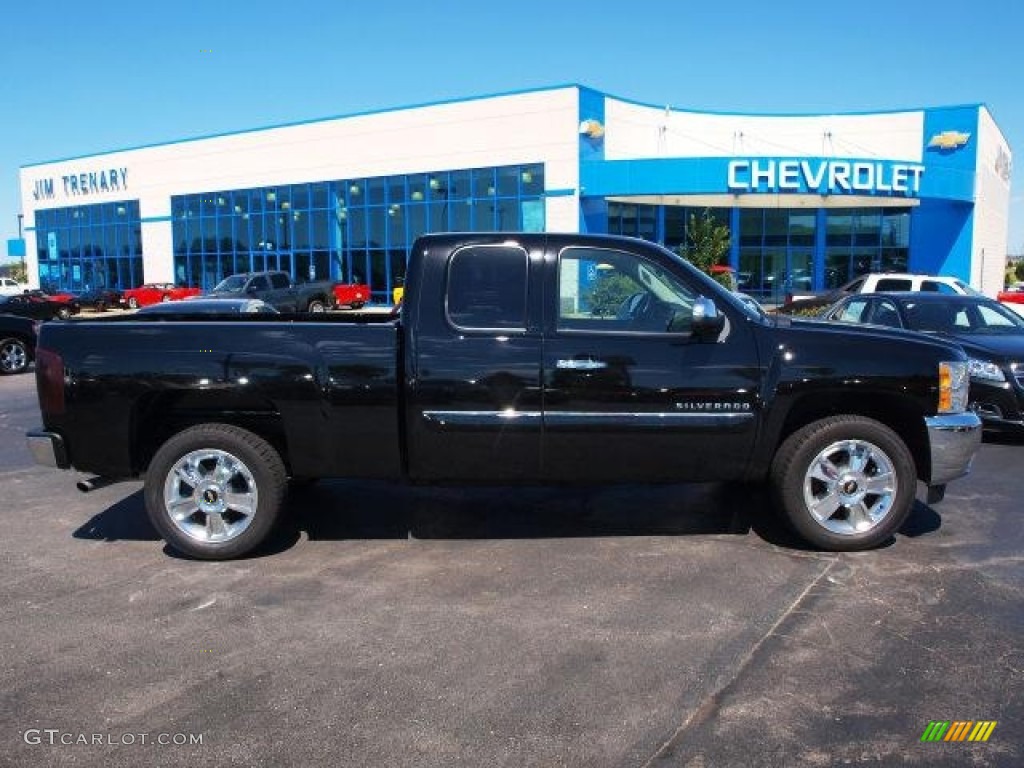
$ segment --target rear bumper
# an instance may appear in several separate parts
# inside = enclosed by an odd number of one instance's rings
[[[982,422],[975,413],[966,412],[959,414],[949,414],[925,417],[930,448],[931,474],[926,483],[932,486],[942,485],[969,473],[973,458],[980,444],[982,435]]]
[[[62,437],[58,434],[41,430],[32,430],[25,435],[28,448],[35,462],[40,465],[64,469],[70,468],[70,463],[65,445]]]

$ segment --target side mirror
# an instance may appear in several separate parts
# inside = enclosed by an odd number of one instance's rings
[[[692,308],[692,319],[691,332],[694,337],[702,339],[716,339],[724,327],[725,317],[718,311],[717,307],[712,299],[704,296],[697,296]]]

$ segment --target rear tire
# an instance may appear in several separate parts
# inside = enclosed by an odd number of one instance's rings
[[[57,311],[57,317],[63,320],[70,318],[71,312],[69,308],[65,307],[60,307]]]
[[[26,343],[18,338],[11,337],[0,340],[0,375],[5,375],[21,373],[27,369],[29,361],[29,355]]]
[[[771,483],[775,503],[796,533],[815,546],[830,551],[852,551],[873,548],[889,540],[909,515],[916,495],[916,477],[914,460],[902,439],[892,430],[880,422],[861,416],[844,415],[827,418],[807,425],[783,441],[771,467]]]
[[[249,431],[227,424],[205,424],[186,429],[166,441],[153,457],[146,475],[144,493],[147,512],[153,525],[169,545],[183,553],[199,559],[220,560],[239,557],[251,552],[266,540],[279,519],[287,483],[287,474],[280,456],[270,444]]]
[[[138,300],[134,297],[130,297],[127,302],[130,309],[137,309],[139,305]]]
[[[310,313],[322,313],[326,311],[326,307],[325,303],[321,300],[317,299],[312,299],[309,303],[306,310]]]

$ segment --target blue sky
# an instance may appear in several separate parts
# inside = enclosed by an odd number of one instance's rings
[[[1024,68],[1019,52],[1024,28],[1024,4],[1016,0],[988,0],[978,3],[908,0],[843,4],[825,2],[742,0],[714,3],[679,0],[522,0],[500,3],[475,0],[288,2],[262,0],[164,3],[44,0],[14,3],[4,10],[0,41],[3,83],[0,87],[0,239],[17,236],[18,167],[30,163],[266,125],[573,82],[641,102],[685,108],[758,113],[813,113],[986,103],[1015,153],[1008,247],[1011,253],[1024,253]]]

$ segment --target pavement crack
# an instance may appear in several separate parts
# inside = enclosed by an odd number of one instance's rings
[[[681,742],[686,731],[710,718],[718,708],[723,696],[750,665],[760,649],[768,639],[776,635],[778,629],[789,617],[799,612],[798,608],[812,591],[826,578],[839,559],[834,557],[826,565],[779,616],[769,629],[755,642],[735,666],[733,673],[701,701],[681,723],[671,735],[641,767],[648,768],[660,759],[669,757]]]

